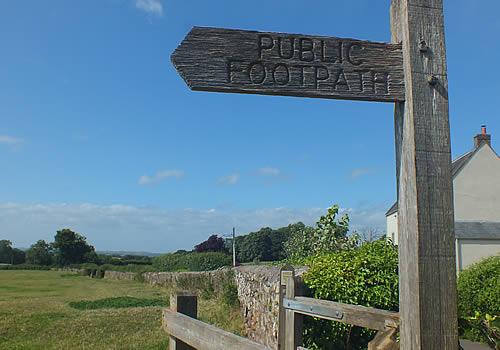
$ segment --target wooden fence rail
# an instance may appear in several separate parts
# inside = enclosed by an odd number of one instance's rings
[[[391,350],[400,348],[396,342],[395,335],[399,326],[399,313],[356,305],[345,304],[336,302],[311,298],[307,297],[297,296],[302,290],[301,286],[296,284],[296,277],[293,267],[286,266],[281,269],[280,284],[280,328],[278,346],[280,350],[288,350],[305,349],[300,347],[301,343],[302,327],[302,315],[320,318],[344,323],[371,329],[378,331],[377,335],[369,345],[369,350]]]
[[[211,350],[231,349],[252,350],[271,350],[270,348],[247,339],[225,331],[196,319],[197,315],[197,297],[189,293],[180,293],[171,296],[171,308],[163,311],[163,328],[170,335],[169,344],[169,350],[190,350],[194,349]]]
[[[303,315],[335,321],[379,331],[376,336],[369,345],[369,350],[395,350],[400,348],[394,337],[399,327],[399,313],[356,305],[352,305],[300,296],[295,295],[301,293],[301,285],[297,284],[294,269],[290,267],[285,267],[281,269],[280,288],[280,299],[278,350],[289,350],[306,349],[301,347],[302,343],[302,319]],[[272,350],[265,346],[197,320],[197,296],[187,292],[181,292],[171,296],[170,308],[163,311],[163,327],[170,337],[169,350],[190,350],[194,349],[213,350],[229,349],[250,350]]]

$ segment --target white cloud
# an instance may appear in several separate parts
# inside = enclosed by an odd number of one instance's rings
[[[151,176],[147,175],[143,175],[139,178],[138,183],[141,185],[146,185],[155,184],[160,182],[169,178],[176,178],[178,179],[183,177],[184,176],[184,172],[180,170],[174,170],[176,169],[172,170],[162,170]]]
[[[264,167],[259,169],[258,170],[258,174],[266,176],[277,176],[281,175],[281,171],[279,169],[271,167]]]
[[[356,168],[351,171],[351,177],[352,179],[356,179],[366,175],[372,174],[376,171],[374,169],[370,168]]]
[[[240,178],[240,174],[236,173],[235,173],[233,174],[232,174],[219,178],[218,182],[221,184],[232,185],[233,185],[237,184]]]
[[[24,142],[24,140],[20,138],[15,137],[6,135],[0,135],[0,144],[2,144],[10,146],[15,146],[20,144]]]
[[[161,0],[135,0],[135,7],[149,14],[160,16],[164,15],[163,14],[163,6],[161,2]]]
[[[98,250],[119,250],[165,252],[180,249],[189,249],[213,233],[229,233],[232,227],[236,227],[239,234],[255,231],[262,227],[281,227],[299,221],[312,225],[327,211],[323,208],[268,208],[239,210],[217,209],[174,209],[170,210],[159,208],[141,207],[119,204],[112,205],[78,204],[6,203],[0,203],[0,239],[11,239],[16,247],[27,247],[40,239],[52,241],[57,229],[68,228],[85,235]],[[358,209],[345,209],[351,215],[351,229],[376,228],[385,231],[385,206]]]

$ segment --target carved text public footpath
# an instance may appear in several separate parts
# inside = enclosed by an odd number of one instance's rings
[[[194,90],[248,93],[376,101],[404,101],[404,79],[401,46],[397,44],[390,44],[338,38],[297,35],[196,27],[189,34],[172,56],[174,64],[188,85]]]

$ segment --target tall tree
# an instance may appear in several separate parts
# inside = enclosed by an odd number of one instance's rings
[[[52,246],[44,240],[39,240],[34,244],[30,248],[26,253],[26,262],[30,264],[41,265],[51,265],[53,262],[53,253]]]
[[[9,264],[13,262],[12,243],[11,241],[7,240],[0,240],[0,263],[5,263]]]
[[[19,249],[12,247],[12,242],[8,240],[0,240],[0,263],[15,264],[21,264],[25,262],[25,252]]]
[[[64,265],[81,263],[90,261],[92,257],[96,256],[94,247],[88,244],[85,237],[68,229],[63,229],[58,231],[57,231],[53,245],[55,252],[56,263],[59,265]]]
[[[24,251],[20,249],[16,248],[13,248],[12,251],[12,262],[14,265],[21,264],[25,263],[25,257],[26,255]]]
[[[199,253],[206,252],[224,252],[226,251],[224,239],[215,234],[209,237],[206,241],[202,242],[194,247],[194,251]]]

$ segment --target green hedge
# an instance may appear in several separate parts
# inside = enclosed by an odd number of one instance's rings
[[[335,301],[343,303],[360,305],[394,311],[398,311],[398,258],[397,247],[384,241],[377,241],[372,243],[365,243],[361,247],[318,256],[309,259],[308,265],[311,267],[304,277],[305,284],[309,287],[315,298]],[[305,318],[305,347],[312,349],[334,349],[338,350],[347,349],[366,349],[368,342],[373,338],[374,332],[360,327],[328,321]]]
[[[174,253],[166,254],[153,258],[153,268],[159,271],[208,271],[217,269],[226,266],[230,266],[232,262],[232,257],[224,253],[212,252],[205,253]]]
[[[460,273],[458,280],[458,299],[459,321],[461,335],[468,340],[488,342],[488,328],[497,327],[497,334],[500,334],[500,256],[493,256],[471,266]],[[485,327],[486,315],[498,317],[495,321],[489,322],[489,326]],[[497,339],[498,346],[500,346],[500,339]]]
[[[52,268],[49,266],[40,265],[24,264],[20,264],[16,265],[0,265],[0,270],[49,270]]]

